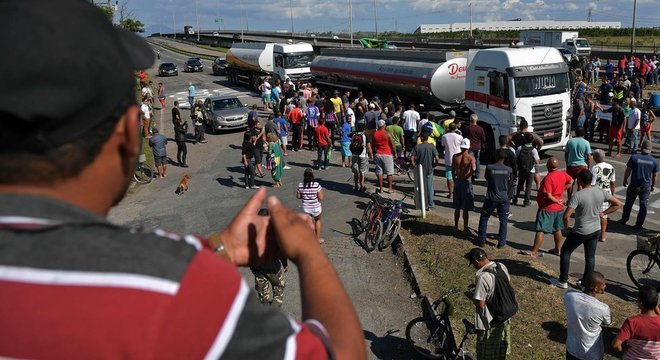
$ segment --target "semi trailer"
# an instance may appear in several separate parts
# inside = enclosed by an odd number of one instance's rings
[[[226,70],[229,82],[233,84],[243,84],[258,90],[260,82],[269,77],[274,80],[278,79],[282,81],[288,78],[294,81],[300,80],[307,81],[311,79],[310,64],[313,60],[314,54],[312,45],[307,43],[284,44],[274,43],[233,43],[226,55],[227,66]]]
[[[549,47],[473,49],[466,52],[371,49],[323,49],[310,65],[314,81],[322,85],[374,92],[386,95],[396,94],[405,102],[423,103],[426,110],[436,110],[447,112],[452,109],[466,117],[473,113],[479,116],[479,125],[483,127],[487,136],[486,152],[493,152],[499,135],[508,135],[518,130],[523,119],[528,122],[530,130],[538,134],[544,141],[543,149],[564,146],[569,136],[570,89],[567,66],[558,50]]]
[[[519,37],[519,41],[525,45],[534,46],[544,46],[558,48],[564,48],[570,51],[574,55],[579,57],[590,56],[591,52],[591,48],[588,40],[584,38],[580,38],[577,31],[521,31]]]

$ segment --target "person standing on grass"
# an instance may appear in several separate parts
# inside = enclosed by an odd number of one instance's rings
[[[624,322],[618,334],[612,343],[612,347],[618,352],[623,352],[623,344],[626,343],[626,349],[622,359],[625,360],[648,359],[660,359],[660,308],[658,305],[658,291],[653,287],[644,285],[639,288],[637,299],[637,305],[641,314],[628,317]]]
[[[440,160],[439,155],[435,146],[427,142],[429,136],[429,132],[428,128],[423,128],[420,135],[422,142],[416,145],[411,152],[411,160],[413,168],[417,164],[421,165],[424,175],[425,175],[424,180],[427,198],[426,206],[426,210],[433,210],[434,206],[434,172],[433,174],[434,167],[438,165]]]
[[[516,308],[515,298],[508,269],[504,264],[494,262],[489,260],[484,250],[480,248],[473,248],[464,256],[477,271],[475,285],[472,291],[471,298],[475,306],[475,327],[478,331],[476,344],[477,360],[504,360],[511,352],[511,317],[501,320],[495,319],[503,317],[496,313],[493,301],[497,292],[503,291],[511,295]],[[504,285],[507,289],[500,288]]]
[[[158,172],[159,178],[163,178],[166,176],[167,162],[167,154],[166,149],[167,139],[164,135],[160,134],[157,128],[154,128],[152,137],[149,140],[149,144],[152,149],[154,159],[154,163]]]
[[[613,166],[605,161],[605,152],[599,148],[593,151],[593,156],[595,163],[591,170],[593,178],[591,185],[602,189],[610,194],[614,194],[616,191],[616,185],[615,170]],[[608,221],[607,215],[600,218],[601,232],[599,241],[604,242],[606,241],[606,233]],[[605,202],[602,208],[603,211],[609,207],[609,203]]]
[[[629,219],[632,207],[638,196],[639,198],[639,210],[635,226],[638,229],[643,229],[643,225],[646,217],[649,198],[655,187],[657,175],[660,170],[660,164],[656,158],[651,154],[652,150],[652,144],[649,140],[645,140],[642,144],[640,154],[635,154],[628,160],[626,170],[624,174],[623,186],[627,187],[626,194],[626,199],[622,216],[618,223],[625,225]],[[630,184],[627,180],[630,179]]]
[[[559,165],[558,160],[554,157],[550,157],[547,162],[548,175],[541,181],[537,196],[538,209],[536,215],[536,230],[533,247],[531,251],[521,251],[520,254],[527,255],[534,258],[543,255],[539,252],[544,240],[544,234],[552,234],[554,238],[554,248],[549,253],[559,256],[562,239],[562,231],[564,228],[563,217],[565,209],[565,202],[563,194],[571,188],[573,184],[573,179],[565,172],[559,169]]]
[[[469,232],[469,212],[473,210],[474,206],[474,195],[471,181],[473,173],[476,168],[476,160],[469,152],[471,142],[467,139],[462,139],[460,145],[460,152],[452,156],[452,171],[456,179],[456,185],[454,189],[453,205],[454,209],[454,228],[457,232],[461,209],[463,212],[463,232]]]
[[[303,212],[309,215],[313,218],[315,232],[319,243],[323,243],[325,241],[321,237],[321,219],[322,207],[321,203],[324,199],[324,193],[320,184],[315,180],[313,171],[310,167],[304,170],[304,178],[302,183],[299,183],[296,195],[297,199],[301,199]]]
[[[377,120],[377,126],[378,130],[374,132],[371,140],[375,155],[374,160],[376,166],[375,171],[377,178],[380,192],[383,193],[383,177],[387,177],[388,187],[387,193],[393,192],[393,179],[394,169],[393,156],[395,147],[394,146],[392,138],[388,135],[385,129],[386,124],[384,120]]]
[[[499,219],[499,236],[497,248],[500,249],[506,246],[508,220],[510,204],[508,194],[508,187],[512,177],[512,169],[504,164],[506,158],[504,152],[496,152],[496,164],[490,164],[486,167],[485,176],[487,183],[487,188],[486,197],[481,212],[479,223],[477,239],[475,245],[480,246],[484,246],[486,241],[488,220],[496,209]]]
[[[253,161],[255,153],[254,143],[256,139],[249,130],[244,133],[244,137],[242,145],[242,152],[241,161],[244,167],[245,185],[245,189],[256,189],[255,182],[255,167]]]
[[[351,139],[351,125],[350,120],[346,117],[341,129],[341,135],[340,139],[342,162],[342,167],[346,167],[350,168],[352,164],[352,154],[350,149]]]
[[[568,235],[560,250],[560,275],[558,281],[553,281],[553,285],[563,289],[568,287],[568,276],[572,252],[580,246],[584,246],[585,265],[582,280],[577,283],[585,283],[587,275],[595,269],[595,257],[598,240],[600,239],[600,218],[619,209],[621,202],[614,196],[597,187],[592,187],[592,172],[585,170],[578,174],[577,178],[582,189],[576,193],[570,198],[563,216],[564,227],[568,230]],[[575,213],[575,223],[573,229],[568,226],[570,217]],[[609,202],[610,206],[606,210],[602,210],[603,202]]]
[[[596,271],[585,274],[583,291],[570,290],[563,295],[567,321],[566,360],[601,360],[604,356],[604,345],[601,326],[612,324],[611,310],[607,304],[598,300],[597,296],[603,294],[606,286],[604,275]]]
[[[453,156],[461,151],[460,149],[460,145],[463,138],[459,133],[454,123],[451,123],[448,127],[448,131],[443,135],[441,139],[444,150],[445,174],[447,183],[448,193],[447,198],[451,200],[454,190],[454,174],[452,164]]]

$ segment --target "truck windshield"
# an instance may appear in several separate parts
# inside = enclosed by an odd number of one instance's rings
[[[230,98],[228,99],[222,99],[213,101],[213,110],[217,110],[236,109],[244,106],[242,104],[238,98]]]
[[[313,59],[313,53],[300,53],[298,54],[289,54],[284,56],[284,65],[283,67],[288,69],[295,68],[309,67],[309,66]]]
[[[556,74],[540,75],[514,78],[515,94],[517,98],[540,96],[562,93],[568,91],[569,87],[568,73],[558,73]]]
[[[576,47],[589,47],[589,44],[587,40],[585,39],[578,39],[575,41]]]

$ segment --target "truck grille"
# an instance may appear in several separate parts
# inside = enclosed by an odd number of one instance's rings
[[[532,106],[532,125],[535,133],[543,139],[545,143],[551,143],[561,138],[563,128],[562,125],[562,119],[564,114],[564,110],[561,101],[553,104]]]

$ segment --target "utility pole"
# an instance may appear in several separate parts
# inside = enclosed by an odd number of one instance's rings
[[[633,56],[635,52],[635,47],[634,49],[635,43],[635,33],[636,13],[636,4],[637,0],[634,0],[633,5],[633,9],[632,28],[631,47],[631,57]]]
[[[472,2],[470,2],[469,5],[470,14],[469,25],[470,35],[469,35],[471,39],[473,38],[472,27]]]
[[[349,24],[350,42],[352,48],[353,46],[353,35],[352,16],[352,0],[348,0],[349,2]]]
[[[199,24],[198,7],[198,2],[199,1],[195,0],[195,12],[197,27],[197,40],[199,43],[200,39],[200,29]]]
[[[374,12],[375,30],[375,36],[377,39],[378,35],[377,18],[377,7],[376,0],[374,0]]]
[[[294,31],[293,14],[292,0],[290,0],[290,10],[291,28],[291,33],[293,36]]]
[[[176,40],[176,32],[177,34],[176,28],[175,13],[174,6],[172,3],[172,15],[173,27],[174,37]]]
[[[243,12],[243,5],[242,0],[240,2],[240,13],[241,31],[241,41],[243,44],[244,40],[244,36]]]

